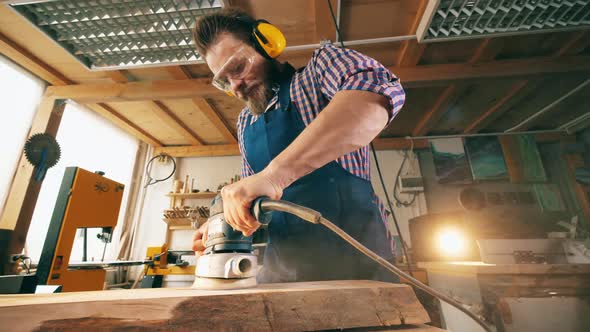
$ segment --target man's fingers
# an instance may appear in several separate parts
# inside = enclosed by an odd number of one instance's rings
[[[199,227],[199,231],[200,231],[202,235],[202,239],[203,243],[206,243],[208,239],[208,228],[209,224],[210,223],[206,222],[204,224]]]
[[[196,252],[197,251],[202,251],[205,249],[204,242],[200,239],[196,239],[198,240],[193,241],[192,246],[192,250]]]
[[[239,209],[237,209],[237,211],[241,220],[244,225],[245,236],[250,236],[246,234],[252,234],[260,225],[260,223],[251,215],[250,210],[249,208],[244,208],[243,206]]]

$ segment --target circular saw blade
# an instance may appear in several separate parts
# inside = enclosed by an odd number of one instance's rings
[[[36,167],[43,166],[49,168],[55,165],[58,161],[61,155],[61,151],[59,145],[53,136],[43,133],[39,133],[30,137],[25,144],[24,151],[26,157],[29,162]],[[45,159],[42,158],[45,153]]]

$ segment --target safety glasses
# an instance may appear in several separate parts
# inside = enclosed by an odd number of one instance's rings
[[[212,83],[215,87],[233,96],[230,80],[237,80],[245,78],[252,68],[255,57],[255,52],[242,46],[242,47],[235,52],[225,63],[218,72],[214,75]]]

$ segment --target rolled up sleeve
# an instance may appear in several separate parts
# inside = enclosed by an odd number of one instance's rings
[[[331,100],[338,91],[351,90],[357,90],[373,92],[385,96],[389,102],[388,115],[389,113],[389,122],[399,113],[405,101],[405,93],[398,79],[395,75],[376,60],[353,50],[326,45],[315,52],[312,61],[315,67],[315,71],[318,84],[322,93],[327,99]]]

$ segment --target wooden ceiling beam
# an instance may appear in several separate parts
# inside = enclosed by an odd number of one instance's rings
[[[376,138],[373,140],[373,144],[376,150],[400,150],[413,148],[414,149],[425,149],[429,147],[428,140],[426,139],[413,139],[413,140],[413,144],[411,141],[412,139],[406,138]]]
[[[44,62],[0,33],[0,52],[13,61],[24,68],[47,82],[55,86],[76,86],[75,82],[71,80],[54,68]],[[135,137],[149,144],[156,146],[162,146],[162,143],[137,126],[106,104],[101,103],[90,105],[84,105],[118,126]],[[118,81],[126,80],[125,74],[117,71],[108,72],[110,78],[117,82]],[[61,98],[51,98],[48,93],[44,96],[51,99],[63,99]]]
[[[405,87],[430,86],[450,81],[492,78],[505,78],[557,73],[590,71],[590,56],[570,56],[561,58],[545,57],[532,59],[506,60],[472,64],[461,63],[457,64],[428,65],[413,67],[397,67],[391,68],[400,78]],[[192,78],[194,79],[176,80],[144,81],[121,83],[99,84],[81,84],[62,86],[52,86],[47,89],[49,96],[58,99],[72,99],[81,103],[118,102],[144,100],[154,100],[201,97],[220,94],[219,90],[212,86],[210,78]]]
[[[468,62],[470,63],[485,62],[493,61],[502,50],[504,46],[505,39],[501,38],[485,38],[480,44],[474,53],[471,57]]]
[[[590,46],[590,30],[582,30],[571,34],[569,39],[567,39],[560,49],[553,54],[554,57],[569,56],[574,55],[579,53],[585,49]]]
[[[427,135],[430,130],[435,126],[448,110],[457,100],[461,94],[462,87],[461,89],[457,84],[451,84],[444,89],[439,96],[429,111],[425,114],[412,131],[412,136],[420,136]]]
[[[403,43],[399,54],[396,61],[396,65],[399,67],[410,67],[418,65],[419,62],[426,48],[427,44],[423,43],[420,43],[416,40],[407,40],[403,42]],[[417,10],[416,15],[408,33],[409,35],[416,34],[417,29],[419,24],[421,20],[427,4],[428,0],[421,0]]]
[[[112,80],[117,83],[125,83],[131,80],[129,78],[129,73],[125,70],[115,70],[113,71],[107,71],[105,72],[108,77]]]
[[[464,133],[467,134],[476,133],[485,128],[488,124],[508,110],[505,106],[509,101],[520,93],[532,90],[531,85],[531,81],[525,80],[514,83],[507,93],[497,102],[482,112],[480,116],[478,117],[465,128]],[[566,40],[560,49],[551,56],[557,58],[563,56],[570,56],[578,53],[590,44],[590,34],[588,30],[575,32],[571,34],[569,39]],[[484,41],[474,56],[479,52],[485,54],[481,58],[487,60],[493,60],[500,51],[503,44],[499,43],[504,39],[498,38],[493,39],[485,39],[489,42]],[[484,47],[495,52],[494,58],[489,58],[489,52],[480,51]],[[497,39],[497,45],[491,45],[489,44]]]
[[[214,95],[220,93],[217,89],[211,85],[211,79],[195,78],[197,79],[177,80],[142,81],[123,83],[97,84],[84,84],[64,86],[55,86],[49,87],[47,92],[50,96],[55,98],[72,99],[80,103],[117,102],[149,100],[155,100],[199,97],[207,95]]]
[[[162,153],[168,154],[173,157],[200,157],[223,156],[236,156],[240,155],[238,144],[224,144],[222,145],[213,145],[191,146],[169,146],[156,148],[154,151],[155,155]]]
[[[509,109],[504,107],[511,99],[520,93],[526,88],[529,83],[530,82],[526,80],[519,81],[514,83],[507,93],[495,103],[487,109],[482,112],[480,116],[470,123],[464,130],[463,134],[471,134],[476,133],[483,129],[491,122]]]
[[[164,153],[168,154],[173,157],[200,157],[223,156],[238,156],[240,153],[238,144],[224,144],[220,145],[187,146],[166,146],[155,148],[155,154]],[[412,143],[409,139],[397,137],[395,138],[376,138],[373,142],[376,150],[394,150],[409,149],[412,147]],[[423,149],[428,148],[428,139],[414,139],[413,148],[416,149]]]
[[[237,143],[237,139],[235,134],[231,131],[229,126],[226,122],[222,115],[204,98],[197,97],[192,99],[192,103],[206,116],[222,135],[228,143]],[[169,73],[176,79],[190,79],[193,77],[184,66],[177,66],[168,68]]]
[[[474,80],[494,78],[525,77],[546,74],[590,71],[590,56],[570,56],[561,58],[547,57],[541,57],[530,59],[499,60],[486,62],[470,63],[423,65],[415,67],[394,67],[388,68],[400,78],[404,87],[421,87],[438,85],[454,81],[463,80]]]
[[[413,131],[413,136],[419,136],[426,135],[447,112],[456,101],[463,89],[457,82],[446,87],[435,102],[431,109],[420,121]],[[493,61],[502,48],[504,42],[500,39],[488,39],[483,40],[478,48],[467,62],[470,64],[475,64],[481,61]]]
[[[131,135],[137,138],[142,141],[152,145],[156,147],[163,146],[161,142],[151,135],[133,123],[125,117],[120,114],[110,106],[104,103],[99,103],[97,104],[89,104],[83,105],[90,109],[116,125],[127,132]]]
[[[237,143],[237,139],[235,134],[230,130],[228,125],[219,112],[215,109],[212,106],[205,98],[191,98],[192,102],[212,123],[222,135],[228,143]]]
[[[203,140],[179,119],[165,104],[157,100],[155,101],[148,101],[148,106],[154,115],[173,130],[181,135],[190,142],[191,145],[203,145]],[[120,126],[125,125],[124,129],[129,132],[137,138],[147,143],[154,145],[153,143],[159,143],[154,146],[161,146],[162,144],[156,139],[126,119],[113,109],[104,103],[99,103],[98,105],[101,111],[105,111],[119,120],[118,122]],[[114,81],[118,83],[125,83],[133,80],[133,78],[126,70],[117,70],[115,71],[106,71],[107,75]]]
[[[174,79],[178,80],[191,79],[192,77],[191,73],[188,70],[185,66],[181,65],[177,66],[165,67],[167,71]]]
[[[150,104],[155,115],[159,118],[165,123],[172,129],[176,132],[182,135],[193,145],[204,145],[203,140],[187,126],[164,104],[160,101],[151,101]]]
[[[10,59],[36,76],[42,79],[52,85],[68,85],[75,84],[75,82],[69,79],[64,75],[47,64],[19,45],[14,42],[4,35],[0,33],[0,53]]]

